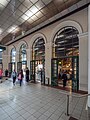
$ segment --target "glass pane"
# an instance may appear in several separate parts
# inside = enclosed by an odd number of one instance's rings
[[[36,39],[32,47],[33,47],[33,59],[36,60],[45,59],[45,43],[43,38],[40,37]]]
[[[19,55],[19,61],[26,61],[26,44],[22,44],[20,48]]]
[[[59,58],[65,56],[74,56],[72,55],[76,56],[79,55],[79,40],[77,34],[79,34],[79,33],[76,28],[75,28],[71,26],[66,26],[68,27],[65,27],[59,30],[56,34],[53,41],[53,51],[52,49],[53,53],[52,52],[53,56],[54,57],[55,57]]]
[[[11,62],[15,62],[16,53],[16,49],[14,48],[12,48],[11,53],[11,59],[10,57],[11,61],[10,59]]]

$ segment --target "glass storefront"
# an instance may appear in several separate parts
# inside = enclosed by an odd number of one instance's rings
[[[27,55],[26,50],[27,46],[24,42],[20,47],[19,54],[19,62],[17,63],[18,65],[18,70],[19,72],[22,68],[23,72],[23,73],[25,77],[25,72],[27,65],[27,60],[26,62],[27,57],[26,59]]]
[[[66,74],[67,78],[67,82],[65,87],[68,88],[73,89],[73,84],[75,80],[78,81],[79,77],[78,79],[79,62],[78,64],[79,56],[78,58],[79,54],[79,44],[78,33],[77,29],[71,26],[66,26],[68,27],[65,27],[61,29],[55,34],[53,42],[52,57],[53,55],[52,64],[52,72],[53,70],[52,74],[53,74],[54,71],[56,76],[57,77],[55,77],[52,75],[53,77],[52,76],[52,85],[55,86],[53,85],[58,86],[56,85],[63,87],[63,77],[62,79],[63,74]],[[76,85],[76,89],[78,89],[78,86],[77,87]],[[54,81],[54,77],[55,78],[55,82],[53,82]],[[77,81],[77,85],[78,85],[78,82]],[[57,61],[56,62],[56,63],[53,62]],[[56,68],[54,67],[55,65],[56,67]],[[76,59],[76,63],[75,61]]]
[[[31,67],[30,65],[31,75],[31,79],[34,79],[34,82],[39,82],[43,83],[45,78],[45,43],[43,38],[39,37],[38,37],[33,44],[32,49],[32,59],[33,59],[30,63]]]
[[[16,49],[14,48],[11,49],[10,58],[10,62],[8,66],[9,68],[9,72],[11,75],[12,70],[13,72],[15,68],[16,70],[15,66],[16,68],[15,64],[16,60]]]

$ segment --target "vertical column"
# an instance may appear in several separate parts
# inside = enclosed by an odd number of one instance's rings
[[[27,55],[27,66],[30,70],[30,49],[26,49]]]
[[[2,58],[3,70],[3,74],[5,70],[8,69],[8,62],[9,64],[8,57],[8,50],[6,49],[2,54]]]
[[[90,4],[88,7],[88,94],[90,94]],[[88,98],[88,107],[90,107],[90,95]]]
[[[52,51],[52,46],[51,42],[47,43],[45,45],[45,77],[48,77],[50,81],[49,80],[49,84],[51,84],[51,65]],[[46,85],[48,81],[45,81]],[[45,78],[45,80],[46,80],[46,79]]]
[[[16,72],[17,70],[17,62],[19,62],[19,50],[16,50],[16,57],[14,58],[16,58],[15,62],[16,66]]]

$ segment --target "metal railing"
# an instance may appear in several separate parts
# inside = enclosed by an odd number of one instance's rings
[[[70,103],[70,97],[81,98],[90,96],[90,94],[86,94],[77,96],[78,95],[73,95],[65,93],[62,94],[65,94],[67,96],[67,100],[66,103],[67,101],[66,106],[67,106],[66,109],[66,115],[69,116],[70,115],[69,113],[70,105],[69,107]],[[87,102],[86,104],[86,105],[88,109]]]
[[[90,96],[90,94],[86,94],[82,95],[78,94],[77,96],[77,94],[73,94],[60,92],[61,93],[65,95],[66,95],[66,113],[65,113],[68,117],[70,115],[69,111],[70,107],[70,97],[81,98]],[[88,107],[87,102],[86,104],[87,109]]]

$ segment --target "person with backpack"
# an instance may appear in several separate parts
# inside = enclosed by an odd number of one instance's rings
[[[12,72],[13,84],[14,86],[15,84],[17,74],[15,70],[15,68],[13,72]]]

